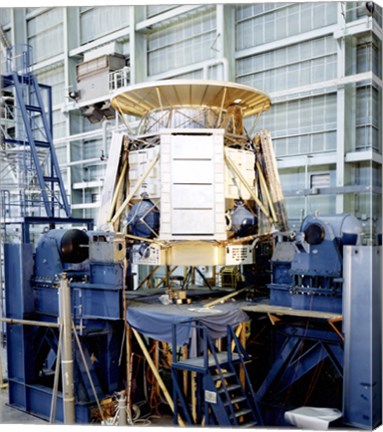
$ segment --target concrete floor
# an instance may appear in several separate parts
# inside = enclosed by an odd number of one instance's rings
[[[2,423],[8,425],[13,424],[18,425],[22,424],[27,425],[49,425],[48,422],[34,416],[30,415],[11,407],[7,405],[8,403],[8,389],[0,389],[0,428]],[[173,426],[172,417],[167,415],[166,416],[158,417],[153,416],[150,420],[150,424],[145,420],[138,421],[134,426],[154,426],[169,427]],[[82,429],[85,428],[83,424]]]
[[[0,428],[1,424],[14,425],[44,425],[49,426],[49,422],[11,407],[8,404],[8,388],[0,388]],[[150,418],[150,424],[144,420],[139,421],[134,425],[143,427],[148,426],[155,426],[168,427],[173,425],[172,416],[167,415],[159,417],[154,416]],[[7,375],[6,350],[0,347],[1,371],[5,382]],[[84,426],[81,426],[82,430],[84,430]],[[6,429],[13,428],[9,426]],[[19,432],[19,427],[16,428]]]
[[[7,405],[8,403],[8,389],[0,389],[0,424],[37,424],[35,425],[42,424],[47,425],[48,423],[46,421],[20,411]]]
[[[47,425],[48,423],[46,421],[25,413],[9,406],[8,405],[8,388],[0,388],[0,424],[42,424]],[[6,350],[1,347],[0,349],[1,363],[1,370],[4,380],[7,378]]]

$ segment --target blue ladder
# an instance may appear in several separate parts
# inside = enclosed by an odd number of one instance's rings
[[[20,72],[16,70],[10,71],[8,75],[2,76],[2,88],[14,88],[17,107],[21,115],[24,135],[19,129],[14,137],[4,137],[3,142],[16,146],[23,146],[30,151],[32,162],[32,170],[37,179],[41,193],[42,201],[47,217],[52,218],[60,215],[55,213],[55,209],[64,210],[66,216],[70,218],[71,212],[53,143],[52,132],[52,104],[51,87],[38,83],[37,79],[30,71],[30,53],[31,47],[27,46],[23,60],[24,64]],[[39,156],[38,150],[44,149],[49,157],[49,165],[44,174],[44,165]],[[47,91],[47,101],[44,105],[42,90]],[[37,134],[41,135],[42,139],[37,139]],[[41,126],[37,123],[41,121]]]
[[[236,336],[231,326],[227,326],[227,351],[218,352],[204,325],[192,323],[200,334],[199,340],[202,344],[201,349],[197,349],[201,355],[187,359],[177,360],[176,345],[177,324],[173,324],[173,360],[172,367],[174,414],[174,422],[176,425],[179,414],[189,426],[198,424],[247,428],[262,424],[260,412],[246,367],[245,362],[249,361],[250,357]],[[196,418],[193,418],[188,401],[188,396],[184,394],[180,377],[183,371],[196,372],[197,396]],[[241,369],[244,373],[245,387],[241,384],[240,373]],[[230,350],[233,344],[234,350]]]

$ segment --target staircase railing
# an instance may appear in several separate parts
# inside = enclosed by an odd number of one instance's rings
[[[251,357],[240,342],[233,329],[230,325],[226,328],[228,329],[228,338],[227,343],[230,348],[233,342],[236,349],[239,354],[239,360],[245,375],[245,380],[248,385],[248,390],[251,395],[253,404],[257,412],[257,417],[262,425],[262,418],[260,409],[254,392],[251,385],[251,381],[246,367],[245,362],[251,360]],[[230,362],[232,361],[231,357],[232,355],[232,351],[233,350],[229,349]]]
[[[192,420],[188,404],[178,381],[178,370],[188,370],[202,375],[203,391],[212,391],[216,393],[217,402],[210,402],[205,392],[204,407],[205,425],[211,424],[210,415],[215,415],[215,421],[219,424],[225,416],[225,420],[222,424],[236,426],[240,425],[237,411],[232,402],[232,396],[230,392],[230,384],[227,384],[226,379],[235,378],[249,404],[258,419],[261,419],[260,411],[257,404],[245,362],[251,358],[235,334],[232,326],[227,325],[227,351],[219,352],[206,326],[200,323],[189,321],[180,322],[172,325],[173,362],[172,368],[174,405],[176,410],[175,419],[178,414],[178,401],[180,401],[186,422],[190,425],[195,424]],[[195,343],[197,356],[187,359],[178,360],[177,355],[177,330],[183,325],[189,327],[191,335],[194,330],[196,337]],[[236,369],[236,365],[243,369],[247,387],[246,391],[241,383]],[[224,417],[220,418],[222,413],[225,412]],[[213,412],[210,407],[214,406]],[[250,396],[250,400],[246,395]]]
[[[214,359],[214,367],[218,372],[219,378],[222,384],[222,389],[223,389],[227,400],[230,400],[230,396],[227,387],[224,382],[224,378],[222,369],[219,361],[217,355],[217,351],[212,339],[208,333],[207,327],[200,324],[196,326],[200,326],[203,332],[204,350],[204,367],[206,371],[209,369],[209,356],[208,352],[209,348],[212,355]],[[233,406],[229,404],[230,413],[236,425],[239,423],[236,420],[234,411]],[[228,342],[228,362],[231,363],[232,361],[232,354],[230,348],[231,345]],[[205,416],[208,416],[208,404],[205,400]],[[228,328],[232,328],[229,325]]]

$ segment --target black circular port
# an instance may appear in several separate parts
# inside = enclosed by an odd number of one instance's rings
[[[321,244],[325,237],[325,232],[324,228],[320,225],[316,223],[314,223],[310,225],[304,230],[305,238],[306,242],[310,244],[311,245],[316,245]]]
[[[87,234],[83,231],[76,229],[70,229],[66,231],[61,240],[60,251],[63,262],[70,263],[80,263],[86,260],[89,256],[89,239]]]

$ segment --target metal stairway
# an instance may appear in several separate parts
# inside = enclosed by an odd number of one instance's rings
[[[176,425],[179,414],[188,425],[225,426],[247,428],[262,424],[260,412],[246,367],[245,362],[249,361],[250,357],[236,336],[231,326],[227,326],[227,351],[218,352],[210,336],[206,327],[200,324],[193,324],[199,333],[197,344],[202,341],[202,345],[196,350],[202,354],[188,359],[178,360],[174,349],[172,368],[174,409],[174,421]],[[196,376],[197,407],[193,415],[187,401],[187,397],[182,389],[181,376],[186,371],[194,372]],[[176,346],[176,327],[173,331],[173,346]],[[240,377],[241,373],[243,378],[243,385]]]
[[[70,208],[53,143],[52,132],[52,98],[50,86],[38,83],[30,68],[31,60],[31,47],[26,45],[7,48],[7,74],[2,76],[2,91],[10,92],[15,96],[13,105],[15,124],[13,135],[3,134],[3,152],[18,180],[21,210],[20,216],[29,216],[28,209],[35,209],[40,207],[48,218],[60,217],[60,212],[64,211],[66,217],[70,217]]]

